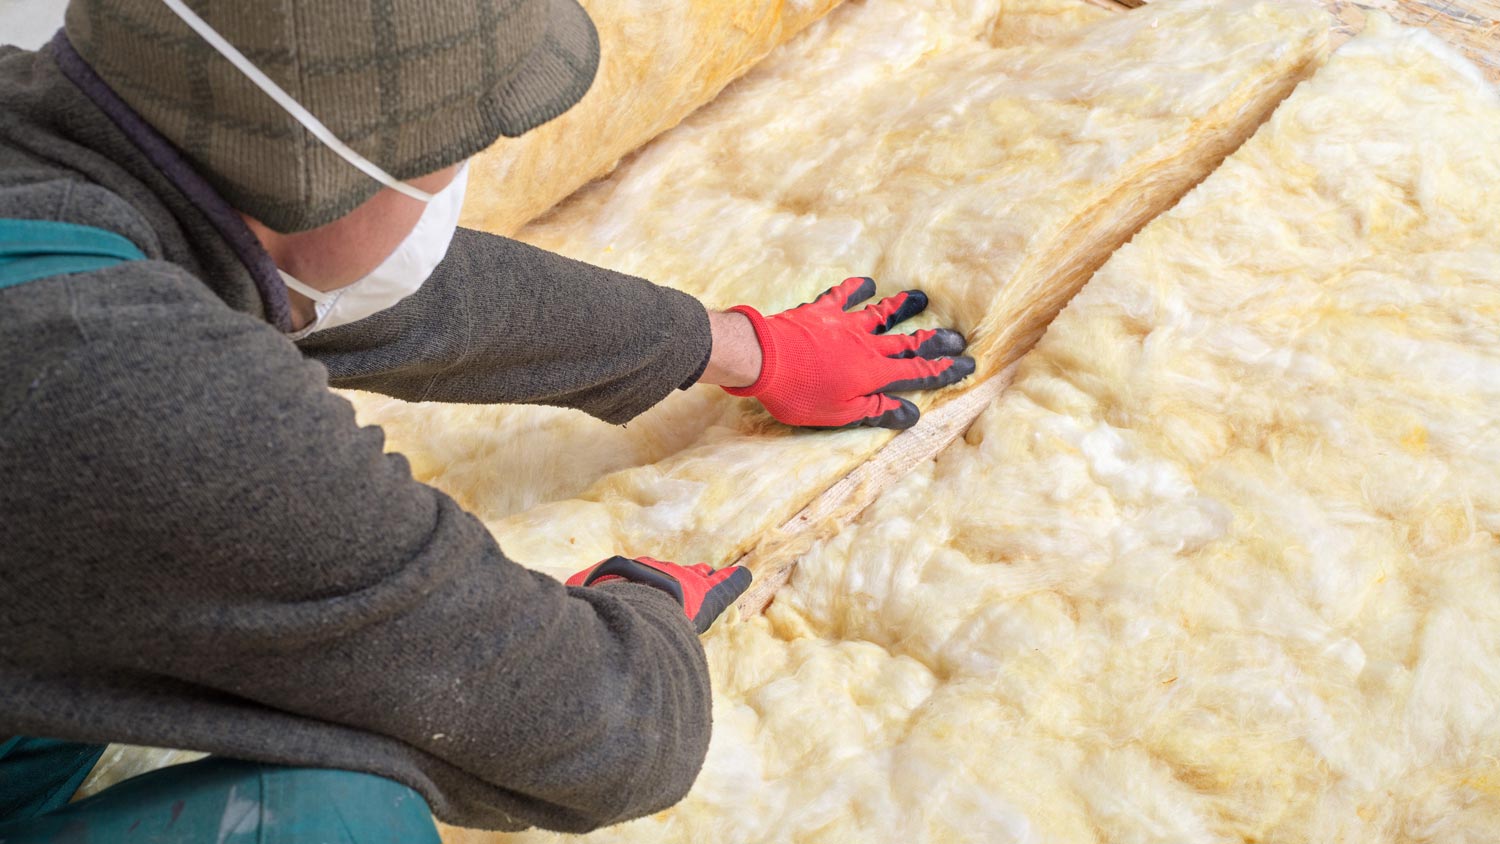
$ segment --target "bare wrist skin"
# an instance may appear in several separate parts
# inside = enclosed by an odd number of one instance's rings
[[[762,356],[760,344],[748,319],[741,314],[710,311],[709,315],[712,338],[711,358],[698,382],[731,387],[745,387],[754,383],[760,375]]]

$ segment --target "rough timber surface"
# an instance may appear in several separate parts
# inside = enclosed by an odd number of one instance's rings
[[[1453,45],[1467,58],[1476,64],[1491,82],[1500,83],[1500,0],[1319,0],[1338,19],[1334,29],[1343,41],[1363,30],[1369,11],[1385,13],[1402,25],[1426,30]],[[1094,5],[1121,11],[1145,5],[1143,0],[1085,0]]]
[[[756,573],[757,580],[735,605],[742,616],[760,613],[768,606],[777,591],[789,581],[798,556],[818,540],[834,535],[842,523],[856,517],[883,492],[917,466],[936,457],[966,432],[977,417],[1003,393],[1014,377],[1017,364],[1012,365],[923,416],[917,425],[897,436],[882,449],[819,496],[738,561]]]
[[[1500,82],[1500,0],[1366,0],[1362,2],[1347,0],[1323,0],[1351,33],[1361,31],[1368,11],[1378,11],[1389,15],[1402,25],[1426,30],[1455,46],[1464,56],[1477,65],[1491,82]]]

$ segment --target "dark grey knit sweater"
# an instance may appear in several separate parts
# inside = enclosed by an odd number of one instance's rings
[[[66,221],[102,227],[130,238],[151,259],[0,289],[0,733],[178,747],[277,763],[362,770],[391,777],[419,790],[445,822],[504,830],[534,825],[576,832],[652,812],[679,800],[697,775],[709,736],[709,688],[702,649],[680,609],[665,594],[635,584],[573,590],[507,560],[483,526],[445,495],[412,479],[402,456],[383,454],[380,429],[357,427],[351,407],[327,386],[355,386],[413,400],[561,403],[622,423],[700,373],[710,345],[705,309],[687,296],[492,236],[460,231],[446,261],[419,294],[375,318],[314,335],[300,350],[284,337],[288,303],[268,258],[231,210],[59,40],[38,53],[0,47],[0,217]]]

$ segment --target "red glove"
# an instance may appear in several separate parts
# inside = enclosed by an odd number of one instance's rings
[[[756,397],[777,420],[791,425],[828,428],[858,425],[902,429],[915,425],[920,411],[912,402],[885,394],[896,391],[939,388],[960,380],[975,371],[973,358],[958,355],[967,346],[963,336],[949,329],[921,330],[911,334],[886,334],[891,327],[926,309],[928,299],[920,290],[909,290],[883,299],[871,306],[852,313],[849,308],[872,297],[876,288],[873,279],[855,276],[824,292],[812,302],[766,318],[748,305],[729,309],[749,318],[763,351],[762,369],[757,381],[745,388],[725,388],[731,395]]]
[[[717,617],[747,589],[752,579],[751,571],[740,566],[731,566],[717,571],[704,564],[686,567],[645,557],[632,559],[621,556],[613,556],[570,577],[565,584],[569,586],[587,586],[610,581],[626,581],[651,586],[669,594],[682,605],[687,616],[699,634],[706,632]]]

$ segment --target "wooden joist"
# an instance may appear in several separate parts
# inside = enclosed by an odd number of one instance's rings
[[[977,384],[956,397],[923,414],[917,425],[895,437],[872,457],[820,495],[735,563],[750,567],[757,579],[736,604],[741,616],[760,614],[771,601],[777,590],[789,580],[797,559],[817,541],[834,535],[886,490],[922,463],[935,458],[966,431],[981,412],[998,398],[1014,378],[1017,363]]]
[[[1500,0],[1318,0],[1335,17],[1334,31],[1339,43],[1362,30],[1370,12],[1387,14],[1402,25],[1427,30],[1453,45],[1480,68],[1491,81],[1500,84]],[[1145,0],[1084,0],[1093,5],[1122,11],[1145,5]]]
[[[1426,30],[1450,43],[1479,67],[1491,81],[1500,84],[1500,0],[1359,0],[1321,0],[1340,22],[1340,27],[1351,35],[1363,29],[1367,14],[1373,11],[1387,14],[1402,25]]]

